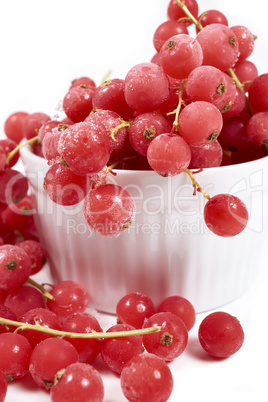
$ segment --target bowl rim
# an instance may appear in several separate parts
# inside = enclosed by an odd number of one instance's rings
[[[230,170],[238,170],[242,167],[248,168],[251,164],[254,169],[254,165],[260,163],[260,161],[268,162],[268,155],[263,157],[252,161],[237,163],[237,164],[221,166],[217,167],[202,168],[200,173],[206,173],[206,172],[210,173],[214,171],[215,173],[220,171],[224,171],[228,172]],[[37,155],[32,152],[31,146],[27,144],[21,148],[19,152],[26,158],[30,159],[33,163],[37,165],[41,163],[42,166],[49,166],[48,161],[44,158]],[[157,174],[154,170],[140,170],[118,169],[112,169],[117,174],[137,174],[141,173],[153,175]],[[194,172],[200,170],[197,168],[189,169]],[[25,164],[23,160],[21,161]]]

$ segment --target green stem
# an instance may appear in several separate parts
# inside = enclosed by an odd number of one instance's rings
[[[177,3],[182,9],[189,19],[196,25],[199,30],[202,30],[203,28],[203,27],[200,22],[196,20],[196,19],[193,15],[189,10],[183,1],[176,0]]]
[[[233,80],[237,86],[238,87],[244,92],[245,92],[244,87],[244,86],[240,81],[235,73],[232,68],[231,68],[227,70],[228,73]]]
[[[43,296],[51,300],[54,300],[54,297],[45,289],[43,285],[38,284],[37,282],[30,278],[28,278],[27,280],[27,284],[28,283],[34,287],[40,290],[43,294]]]
[[[180,87],[178,95],[179,100],[177,108],[171,112],[167,113],[167,116],[174,114],[175,114],[175,119],[173,123],[173,129],[176,131],[178,131],[178,120],[180,111],[183,103],[182,96],[185,85],[187,80],[185,79]]]
[[[126,331],[108,332],[97,332],[93,331],[90,333],[78,333],[62,331],[53,329],[46,327],[41,326],[38,322],[35,324],[28,324],[21,322],[16,321],[7,319],[0,317],[0,323],[9,326],[13,326],[17,327],[16,332],[19,330],[23,330],[27,329],[47,333],[56,336],[62,337],[90,339],[93,338],[107,338],[124,337],[131,336],[144,335],[153,333],[161,331],[161,327],[157,326],[143,329],[139,329]]]
[[[198,188],[198,191],[201,192],[204,197],[208,200],[210,199],[210,196],[206,193],[202,187],[196,180],[194,176],[192,171],[188,169],[187,168],[184,172],[189,176],[192,182],[194,189]]]
[[[7,155],[6,164],[7,165],[9,165],[9,163],[13,156],[22,148],[27,145],[31,145],[38,140],[38,136],[36,136],[32,138],[22,143],[21,143],[17,146]]]
[[[114,128],[110,129],[109,130],[111,134],[110,133],[110,137],[114,140],[112,141],[116,141],[115,135],[117,134],[117,133],[121,128],[130,127],[130,123],[123,120],[119,119],[120,120],[120,124]]]

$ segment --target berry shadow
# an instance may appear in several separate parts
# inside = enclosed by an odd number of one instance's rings
[[[189,338],[188,344],[185,352],[190,356],[196,359],[196,358],[202,361],[214,362],[218,362],[224,360],[226,360],[226,358],[215,357],[209,354],[204,350],[200,344],[199,340],[196,338]]]
[[[22,390],[29,392],[35,392],[39,390],[39,391],[43,392],[44,391],[40,389],[34,381],[30,373],[28,373],[23,377],[22,381],[17,380],[12,381],[8,383],[9,388],[10,387],[17,385],[19,381],[19,385]]]
[[[118,378],[119,378],[119,375],[111,371],[107,366],[102,359],[100,355],[99,356],[98,355],[94,361],[90,363],[101,375],[107,375],[109,374],[114,376]]]

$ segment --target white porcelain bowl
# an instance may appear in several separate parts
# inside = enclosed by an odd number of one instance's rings
[[[139,291],[148,294],[157,305],[167,296],[177,294],[184,296],[192,302],[198,312],[209,310],[225,304],[237,298],[247,290],[256,276],[258,267],[261,263],[262,251],[266,246],[268,239],[266,211],[264,207],[268,197],[268,157],[251,162],[225,167],[204,169],[202,173],[195,174],[196,179],[211,196],[220,193],[231,193],[241,198],[248,207],[250,218],[247,228],[238,236],[231,238],[217,237],[208,230],[203,219],[203,209],[206,201],[201,194],[193,195],[193,188],[189,177],[184,173],[172,178],[164,178],[151,171],[131,171],[117,170],[115,177],[111,175],[110,180],[126,188],[133,195],[136,205],[136,217],[131,227],[125,231],[117,238],[106,238],[92,232],[84,221],[81,203],[73,207],[64,207],[54,204],[46,194],[43,188],[44,175],[48,168],[47,161],[32,154],[27,147],[21,150],[21,157],[35,197],[37,210],[36,221],[41,240],[47,251],[52,275],[55,280],[77,280],[86,287],[90,296],[91,306],[105,312],[114,313],[117,302],[125,294],[132,291]]]

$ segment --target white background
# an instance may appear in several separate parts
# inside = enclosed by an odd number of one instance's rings
[[[135,64],[145,61],[150,61],[155,52],[152,43],[153,34],[158,25],[165,21],[168,0],[127,0],[77,1],[48,0],[44,2],[28,0],[1,0],[0,7],[0,136],[3,137],[2,129],[5,119],[13,112],[20,110],[30,112],[44,112],[53,115],[59,101],[63,98],[72,80],[80,76],[89,75],[98,85],[108,71],[112,69],[112,78],[124,78],[128,70]],[[245,344],[238,354],[224,361],[215,361],[209,358],[205,358],[196,341],[198,326],[205,314],[198,315],[196,327],[191,331],[189,347],[183,356],[170,365],[174,375],[174,391],[169,401],[191,402],[196,400],[210,402],[268,402],[267,371],[268,348],[267,343],[267,297],[268,283],[266,270],[268,265],[263,258],[263,265],[259,270],[258,278],[252,287],[242,298],[222,308],[240,319],[245,331]],[[258,37],[254,53],[250,58],[257,66],[260,74],[268,72],[267,57],[268,44],[267,23],[267,12],[263,1],[227,0],[199,0],[200,12],[211,8],[218,9],[226,14],[230,25],[245,25]],[[49,401],[48,395],[36,389],[29,379],[20,383],[10,385],[6,402],[29,401]],[[105,402],[120,402],[125,400],[121,392],[118,377],[109,374],[101,367],[105,383]],[[114,317],[101,316],[104,329],[114,322]]]

